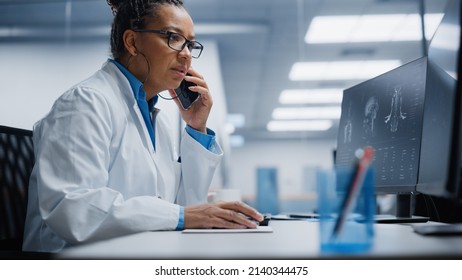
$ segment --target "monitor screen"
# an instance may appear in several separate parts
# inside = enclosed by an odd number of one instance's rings
[[[372,165],[375,169],[376,187],[376,193],[408,193],[415,192],[418,178],[425,91],[427,63],[427,58],[423,57],[401,66],[384,74],[344,90],[342,105],[342,112],[339,124],[339,130],[337,144],[336,167],[347,167],[353,164],[355,151],[366,146],[372,146],[376,152]]]

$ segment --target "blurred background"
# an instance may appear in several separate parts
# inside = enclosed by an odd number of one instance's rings
[[[195,23],[196,39],[206,47],[200,59],[193,61],[193,67],[200,71],[207,80],[215,101],[209,125],[218,135],[226,155],[215,177],[212,189],[231,188],[240,189],[243,199],[264,212],[304,212],[314,210],[316,193],[314,175],[317,169],[332,167],[336,143],[342,93],[344,89],[426,55],[426,47],[442,18],[447,0],[183,0]],[[105,0],[0,0],[0,124],[28,129],[49,111],[55,99],[67,89],[95,72],[109,57],[109,39],[112,17],[111,11]],[[158,105],[181,125],[177,110],[172,102],[162,102]]]

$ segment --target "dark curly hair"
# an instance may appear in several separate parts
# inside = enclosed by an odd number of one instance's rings
[[[158,11],[161,5],[168,4],[183,7],[183,2],[180,0],[107,0],[108,4],[111,8],[114,18],[112,25],[110,44],[111,42],[111,52],[114,59],[118,60],[125,52],[123,37],[124,32],[128,29],[141,29],[145,27],[147,17],[152,18],[159,18]]]

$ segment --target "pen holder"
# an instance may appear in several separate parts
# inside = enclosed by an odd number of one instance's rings
[[[367,251],[372,247],[374,233],[373,228],[373,220],[375,212],[374,175],[373,169],[369,167],[363,174],[359,181],[357,192],[352,195],[351,188],[355,182],[358,183],[357,170],[348,169],[320,170],[316,173],[318,196],[318,208],[320,216],[320,244],[322,253],[359,253]]]

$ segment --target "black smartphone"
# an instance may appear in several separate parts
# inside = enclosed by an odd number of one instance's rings
[[[191,91],[189,88],[191,86],[195,86],[195,84],[194,83],[183,80],[180,85],[176,90],[175,88],[175,92],[179,101],[181,105],[184,110],[188,110],[195,101],[197,101],[200,96],[200,94],[196,92]],[[192,75],[186,74],[190,76]]]

